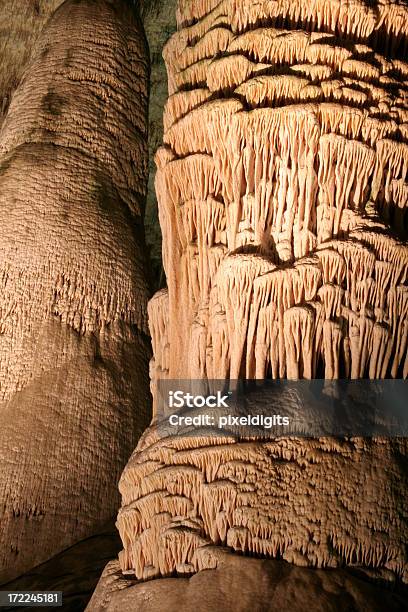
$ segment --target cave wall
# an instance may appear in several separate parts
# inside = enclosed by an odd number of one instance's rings
[[[149,133],[149,177],[146,203],[145,224],[146,240],[149,247],[150,263],[152,270],[152,275],[155,288],[164,287],[165,279],[162,261],[162,238],[158,216],[158,208],[156,192],[154,185],[156,170],[154,159],[155,153],[162,143],[163,137],[163,111],[167,98],[167,75],[165,63],[162,54],[164,46],[176,29],[176,20],[175,16],[176,0],[143,0],[141,4],[141,15],[150,51],[150,70]]]

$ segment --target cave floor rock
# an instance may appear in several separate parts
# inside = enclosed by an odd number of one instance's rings
[[[348,569],[318,570],[294,566],[284,561],[250,558],[217,550],[218,563],[216,568],[202,571],[189,577],[162,578],[140,583],[122,574],[117,560],[111,561],[106,567],[96,590],[87,608],[87,612],[252,612],[302,612],[307,609],[316,612],[401,612],[408,609],[408,592],[403,588],[386,586],[377,579],[376,583],[363,574]]]
[[[121,547],[121,542],[112,520],[99,532],[64,551],[11,582],[0,586],[1,590],[15,591],[19,590],[52,591],[63,591],[63,606],[42,608],[48,610],[58,610],[64,612],[81,612],[86,606],[91,597],[103,569],[108,561],[117,555]],[[26,607],[2,607],[1,612],[31,609]]]

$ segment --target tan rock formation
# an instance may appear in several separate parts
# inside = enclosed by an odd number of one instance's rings
[[[337,3],[299,3],[298,31],[277,27],[279,19],[295,19],[286,13],[297,3],[256,3],[256,15],[252,16],[248,3],[219,2],[212,11],[193,13],[198,22],[183,28],[169,41],[164,54],[168,65],[170,97],[165,116],[165,151],[158,155],[157,189],[161,203],[165,261],[169,292],[169,340],[172,356],[168,377],[215,376],[212,363],[214,307],[225,313],[230,328],[238,318],[243,328],[256,328],[260,310],[271,304],[271,293],[288,295],[274,300],[280,336],[278,356],[270,355],[270,343],[266,342],[266,362],[258,365],[258,370],[277,370],[282,377],[293,369],[284,345],[283,311],[303,302],[320,304],[319,289],[329,283],[344,288],[337,316],[344,319],[340,363],[333,364],[335,374],[343,363],[344,374],[355,378],[377,369],[373,360],[362,363],[357,345],[351,354],[349,337],[361,336],[360,328],[367,316],[379,334],[384,322],[390,334],[389,345],[404,342],[405,332],[392,327],[393,293],[402,294],[398,301],[404,310],[407,252],[372,213],[375,209],[381,217],[392,222],[402,236],[406,231],[406,183],[407,145],[400,127],[404,126],[406,110],[404,83],[396,79],[403,61],[386,60],[366,44],[380,25],[374,21],[374,13],[361,2],[352,4],[356,16],[350,24],[334,14],[329,22],[326,12]],[[244,356],[234,344],[230,329],[226,336],[227,369],[233,379],[241,373],[251,377],[256,368],[252,346]],[[234,284],[250,265],[254,268],[245,296],[236,285],[243,304],[255,303],[247,319],[223,302],[228,277]],[[207,336],[200,359],[204,371],[195,372],[189,344],[195,325],[202,325]],[[381,376],[407,373],[397,351],[391,347],[381,365]],[[238,262],[231,273],[227,259],[217,268],[228,252],[256,247],[257,251],[243,267]],[[323,262],[338,255],[348,267],[347,279],[331,277]],[[380,270],[393,261],[395,252],[401,252],[401,262],[387,286],[380,279]],[[313,350],[314,367],[305,376],[314,375],[318,362],[332,375],[322,343]],[[317,23],[323,20],[322,32],[312,30],[301,10],[315,14]],[[319,316],[310,314],[314,337],[330,315]],[[179,7],[180,26],[189,20],[192,2]],[[269,271],[262,267],[262,278],[258,281],[257,261],[261,255],[269,261]],[[248,32],[239,21],[240,10],[252,24]],[[380,305],[381,297],[376,287],[381,287],[389,302]],[[367,291],[357,297],[357,288],[363,280]],[[297,309],[291,315],[297,321],[304,311]],[[348,34],[350,40],[336,38],[336,34]],[[207,311],[208,325],[199,321]],[[301,292],[311,282],[308,297]],[[296,278],[300,279],[300,290],[295,289]],[[256,293],[262,292],[262,306]]]
[[[140,5],[141,16],[150,51],[150,73],[149,136],[149,177],[144,222],[147,247],[150,255],[149,259],[152,276],[156,287],[163,286],[164,278],[161,256],[161,234],[158,219],[157,200],[154,187],[155,166],[154,156],[163,139],[163,108],[167,98],[167,87],[166,70],[162,55],[162,48],[176,28],[176,0],[128,0],[136,6]],[[25,68],[32,54],[34,45],[44,25],[56,9],[65,0],[0,0],[0,21],[2,25],[0,33],[0,126],[5,115],[13,92],[19,84]]]
[[[406,534],[406,442],[347,440],[342,442],[328,439],[311,441],[282,439],[266,442],[211,438],[198,435],[192,438],[172,437],[150,442],[145,449],[139,447],[130,461],[121,479],[122,505],[117,522],[124,548],[119,557],[122,569],[144,579],[159,575],[184,574],[210,568],[208,557],[200,553],[210,544],[226,545],[238,552],[283,559],[300,566],[336,568],[345,564],[371,567],[392,572],[407,582]]]
[[[0,126],[5,116],[13,93],[20,81],[25,68],[31,57],[36,42],[47,20],[64,0],[3,0],[0,4],[0,22],[2,26],[0,34]]]
[[[134,12],[125,1],[68,0],[55,12],[39,39],[25,73],[12,98],[0,132],[0,504],[2,509],[0,537],[0,582],[4,582],[86,536],[112,516],[118,504],[117,479],[148,419],[149,405],[147,374],[150,354],[146,310],[149,289],[145,270],[142,220],[147,173],[146,109],[148,68],[144,38]]]
[[[158,152],[156,181],[168,290],[161,291],[150,303],[149,316],[154,352],[151,364],[152,392],[157,407],[157,383],[162,379],[311,378],[408,377],[408,249],[405,241],[407,218],[406,63],[401,59],[406,49],[406,5],[394,2],[332,1],[179,0],[177,13],[179,30],[165,47],[170,96],[165,112],[164,146]],[[160,439],[154,428],[144,436],[124,472],[120,484],[123,501],[117,524],[125,547],[120,556],[121,569],[143,579],[175,572],[183,575],[212,566],[203,552],[209,544],[227,545],[237,551],[285,559],[296,564],[317,567],[356,565],[379,568],[408,581],[407,542],[406,440],[276,440],[268,442],[176,436]]]
[[[162,612],[182,611],[212,612],[216,610],[232,610],[236,612],[279,612],[283,610],[298,612],[308,609],[318,612],[344,612],[347,608],[360,612],[399,612],[404,609],[403,596],[380,588],[344,570],[314,570],[292,566],[282,561],[252,559],[230,554],[220,548],[211,547],[201,550],[201,554],[211,559],[211,568],[190,577],[167,578],[141,583],[123,576],[116,561],[109,563],[102,576],[99,589],[95,593],[87,609],[103,612]]]

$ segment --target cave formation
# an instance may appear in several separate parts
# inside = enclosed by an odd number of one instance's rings
[[[357,565],[392,573],[407,582],[406,468],[407,440],[322,439],[309,441],[290,439],[267,441],[216,439],[202,435],[161,437],[155,425],[159,382],[167,379],[370,378],[408,377],[407,331],[407,145],[405,140],[407,64],[403,60],[407,7],[396,3],[334,2],[178,2],[178,30],[164,48],[170,94],[165,107],[163,146],[156,152],[156,183],[167,285],[149,303],[149,319],[154,355],[150,365],[154,410],[152,426],[139,443],[121,478],[122,505],[116,522],[124,545],[119,557],[121,571],[145,580],[154,577],[187,574],[218,567],[217,545],[241,553],[284,559],[299,566],[329,568]]]
[[[117,479],[148,420],[150,410],[148,372],[150,352],[147,324],[148,281],[142,221],[146,183],[147,151],[146,124],[148,64],[146,45],[138,21],[126,2],[67,1],[55,11],[34,45],[31,57],[10,100],[0,131],[0,488],[1,525],[0,546],[0,583],[11,579],[93,533],[114,515],[118,506]]]
[[[149,407],[147,314],[153,351],[149,369],[154,416],[124,469],[118,486],[123,500],[116,520],[124,550],[106,568],[88,610],[212,610],[221,591],[225,610],[302,609],[319,601],[320,609],[344,610],[345,601],[359,610],[399,609],[388,591],[376,590],[379,583],[407,583],[407,438],[252,439],[204,436],[161,436],[157,427],[159,383],[179,379],[406,379],[408,375],[407,61],[408,7],[405,2],[366,0],[178,0],[177,30],[162,50],[168,78],[168,98],[164,107],[162,145],[157,151],[155,184],[163,243],[162,253],[166,284],[150,300],[143,223],[147,175],[147,124],[148,60],[140,25],[125,1],[68,0],[57,10],[39,37],[27,68],[14,91],[6,82],[0,138],[0,199],[4,208],[1,236],[3,287],[0,388],[5,394],[0,415],[7,459],[17,453],[4,470],[7,545],[26,549],[17,568],[2,543],[3,577],[10,578],[85,536],[120,506],[114,484],[147,422]],[[65,429],[72,464],[69,479],[62,469],[51,488],[44,456],[51,466],[66,458],[58,437],[53,427],[43,439],[42,455],[27,442],[31,414]],[[32,533],[19,527],[19,518],[38,514],[43,530],[37,547],[38,527],[34,520]],[[363,586],[343,568],[357,567],[375,582]],[[48,522],[68,503],[71,510],[57,526]],[[41,476],[33,494],[30,488],[38,472]],[[71,523],[81,525],[73,540]],[[76,497],[82,481],[90,485]]]

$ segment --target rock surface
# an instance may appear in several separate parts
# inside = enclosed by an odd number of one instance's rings
[[[384,589],[345,570],[314,570],[296,567],[282,561],[251,559],[226,553],[220,549],[209,549],[206,553],[213,558],[213,568],[199,573],[189,578],[169,578],[140,583],[123,576],[116,560],[109,563],[87,608],[87,612],[170,612],[178,610],[185,612],[212,612],[216,610],[230,610],[236,612],[280,612],[284,610],[299,612],[310,610],[317,612],[344,612],[349,609],[355,612],[401,612],[406,609],[407,599],[406,593]]]
[[[0,133],[0,505],[2,509],[0,541],[0,582],[5,582],[90,534],[113,515],[118,505],[117,482],[121,471],[149,417],[148,363],[150,355],[146,309],[149,293],[142,222],[147,175],[147,137],[146,132],[148,59],[139,20],[126,2],[68,0],[54,14],[34,47],[33,54],[9,105]]]
[[[407,542],[407,499],[406,440],[321,440],[284,439],[241,442],[198,435],[187,438],[176,436],[155,440],[153,433],[143,439],[129,462],[121,478],[122,505],[117,522],[124,548],[119,557],[123,571],[133,571],[140,580],[171,573],[188,574],[211,567],[212,560],[201,553],[210,544],[226,545],[239,552],[283,559],[301,566],[334,568],[349,565],[378,568],[408,583]]]
[[[158,151],[156,184],[163,237],[163,259],[168,285],[168,298],[163,292],[149,305],[155,356],[153,378],[261,378],[364,377],[408,376],[406,307],[408,303],[408,246],[396,240],[384,220],[389,220],[402,237],[406,231],[407,181],[405,121],[407,109],[405,81],[408,65],[399,59],[386,59],[380,52],[395,43],[392,31],[377,44],[376,33],[389,16],[383,4],[369,9],[364,2],[353,2],[354,20],[343,15],[340,2],[257,3],[252,10],[250,2],[179,2],[178,30],[163,50],[169,77],[169,96],[164,115],[164,146]]]
[[[2,0],[0,7],[0,22],[2,26],[0,34],[0,126],[5,116],[13,93],[20,81],[32,53],[34,45],[46,22],[58,7],[62,4],[63,0]]]
[[[177,12],[178,30],[164,48],[170,94],[164,113],[164,143],[156,155],[156,186],[163,239],[163,259],[168,288],[157,293],[148,306],[154,356],[150,366],[155,419],[158,382],[165,379],[377,378],[408,377],[408,248],[405,241],[407,202],[406,81],[408,65],[401,59],[405,54],[407,5],[390,2],[256,2],[245,0],[179,0]],[[199,552],[210,543],[229,546],[238,551],[282,558],[301,566],[332,567],[355,564],[384,570],[407,582],[407,440],[308,440],[246,441],[217,440],[204,436],[159,438],[154,427],[142,439],[121,478],[122,507],[117,520],[125,550],[120,555],[121,569],[143,579],[176,572],[188,574],[208,567]]]
[[[146,241],[150,255],[151,276],[155,287],[163,286],[164,280],[161,251],[162,241],[158,217],[157,199],[154,186],[155,171],[154,156],[163,139],[163,111],[167,96],[167,75],[162,53],[164,45],[176,29],[176,0],[143,0],[139,2],[128,0],[129,5],[140,6],[140,11],[150,51],[150,96],[148,130],[149,152],[149,175],[145,215],[145,225]],[[0,127],[6,113],[13,92],[20,82],[37,40],[45,23],[64,0],[3,0],[0,4],[0,21],[4,26],[0,33]]]
[[[156,152],[163,142],[163,111],[168,96],[166,68],[162,54],[165,45],[170,37],[176,31],[176,0],[142,0],[140,10],[145,32],[149,44],[151,70],[150,77],[149,124],[149,177],[146,204],[145,223],[146,241],[149,248],[152,276],[155,287],[162,287],[165,283],[162,260],[162,239],[158,217],[158,209],[157,198],[154,185],[156,170],[154,158]]]
[[[2,590],[17,591],[63,591],[63,607],[50,608],[64,612],[80,612],[85,609],[91,597],[103,569],[107,562],[116,555],[120,547],[120,539],[112,520],[100,530],[91,536],[57,555],[50,560],[34,568],[22,576],[2,586]],[[2,608],[2,612],[9,612],[13,610],[25,610],[25,607]]]
[[[148,308],[155,356],[151,366],[153,396],[158,380],[170,377],[362,377],[407,376],[407,120],[407,3],[394,2],[179,0],[177,14],[179,29],[165,48],[170,94],[164,114],[164,145],[157,154],[157,183],[168,289],[157,293]],[[101,2],[91,16],[90,47],[96,51],[94,72],[88,70],[89,48],[74,62],[67,39],[83,36],[82,21],[57,24],[55,47],[51,31],[35,45],[40,27],[60,2],[23,0],[22,47],[4,38],[9,67],[0,82],[0,205],[4,210],[1,239],[4,254],[0,386],[4,399],[5,478],[6,536],[19,550],[1,550],[17,572],[41,559],[25,554],[22,546],[41,538],[48,556],[86,534],[118,503],[111,487],[147,416],[147,392],[134,372],[144,378],[148,351],[144,307],[149,289],[141,267],[144,245],[141,223],[146,163],[143,129],[146,75],[145,60],[136,72],[141,89],[126,90],[106,77],[106,61],[122,74],[122,54],[106,57],[106,24],[99,7],[110,6],[120,24],[120,48],[136,49],[122,21],[130,2]],[[282,440],[271,443],[172,439],[158,440],[153,429],[144,436],[121,479],[123,506],[117,519],[124,547],[120,560],[109,565],[89,609],[194,610],[241,609],[403,610],[402,597],[361,581],[343,569],[314,570],[226,554],[212,542],[249,554],[282,557],[296,565],[332,568],[345,564],[369,567],[377,581],[407,580],[406,441],[319,440],[310,443]],[[161,45],[175,28],[172,0],[160,5],[154,0],[141,3],[152,58],[151,154],[162,139],[161,108],[165,94]],[[150,166],[147,231],[157,277],[161,263]],[[122,574],[123,569],[143,578],[173,573],[197,575],[138,583]],[[19,265],[18,246],[23,240],[30,250],[30,268]],[[47,201],[47,221],[33,225],[30,215],[38,219]],[[125,111],[124,121],[110,122],[119,108]],[[25,195],[15,177],[27,175]],[[76,496],[77,475],[86,473],[81,489]],[[56,510],[69,499],[69,516]],[[108,287],[115,299],[100,302]],[[9,364],[8,353],[25,357]],[[86,98],[85,85],[95,98],[95,105]],[[45,271],[38,260],[56,264]],[[32,441],[31,430],[46,432]],[[89,113],[82,123],[84,100]],[[107,110],[101,119],[101,97]],[[81,214],[88,222],[76,227]],[[76,4],[97,7],[91,0]],[[44,288],[37,278],[49,278]],[[99,285],[92,280],[99,269]]]

